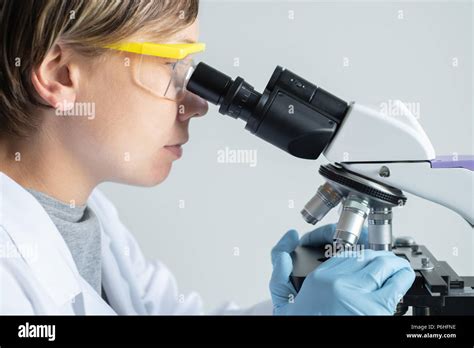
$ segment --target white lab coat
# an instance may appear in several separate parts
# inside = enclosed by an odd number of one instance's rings
[[[185,296],[179,294],[174,276],[164,264],[157,260],[150,261],[145,258],[133,236],[121,222],[114,206],[99,190],[95,189],[89,199],[88,204],[100,220],[102,236],[102,282],[110,307],[101,297],[79,274],[68,247],[47,213],[31,194],[6,175],[0,171],[0,314],[190,314],[203,314],[202,300],[197,293],[190,293]],[[271,314],[271,302],[267,301],[242,311],[231,303],[224,305],[213,314]]]

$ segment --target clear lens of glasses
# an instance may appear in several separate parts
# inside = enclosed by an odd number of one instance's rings
[[[150,92],[159,97],[177,101],[184,97],[186,83],[192,73],[194,65],[193,57],[191,55],[181,60],[175,60],[147,55],[141,55],[134,67],[135,78],[137,83]]]

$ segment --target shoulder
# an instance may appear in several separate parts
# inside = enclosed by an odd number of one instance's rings
[[[16,247],[9,237],[8,232],[0,225],[0,277],[1,281],[0,300],[0,315],[11,314],[33,314],[34,310],[29,298],[29,284],[26,269],[23,260]]]

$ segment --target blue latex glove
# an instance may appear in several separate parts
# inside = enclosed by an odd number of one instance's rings
[[[392,315],[399,301],[412,285],[415,275],[408,262],[388,251],[374,251],[369,249],[358,251],[344,251],[328,260],[307,276],[298,294],[289,279],[292,269],[292,260],[290,254],[300,243],[298,233],[291,229],[282,238],[272,250],[273,273],[270,283],[270,287],[275,315]],[[329,236],[332,227],[325,226],[310,233],[302,238],[302,243],[318,246],[329,242],[325,236]]]

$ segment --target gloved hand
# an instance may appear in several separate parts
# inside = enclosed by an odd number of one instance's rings
[[[392,315],[398,302],[408,290],[415,279],[415,275],[408,262],[388,251],[374,251],[367,248],[360,251],[343,251],[325,262],[315,270],[308,275],[298,294],[291,283],[289,277],[292,271],[292,260],[290,254],[300,243],[297,231],[289,230],[272,250],[273,273],[270,283],[270,287],[275,315]],[[310,233],[302,238],[301,243],[314,243],[319,246],[328,242],[327,237],[333,227],[325,226]]]

